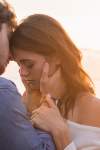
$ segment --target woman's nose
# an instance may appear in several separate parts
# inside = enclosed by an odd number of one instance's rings
[[[19,72],[21,77],[25,77],[29,75],[29,71],[23,66],[20,66]]]

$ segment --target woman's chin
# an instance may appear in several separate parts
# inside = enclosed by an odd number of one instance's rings
[[[40,86],[31,84],[30,85],[33,90],[40,90]]]

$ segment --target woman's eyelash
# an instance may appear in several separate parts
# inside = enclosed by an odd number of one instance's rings
[[[30,65],[28,66],[27,64],[28,69],[29,68],[33,67],[34,64]]]
[[[30,65],[25,64],[27,65],[25,66],[29,68],[33,67],[34,64]],[[20,68],[20,64],[18,63],[17,64]]]

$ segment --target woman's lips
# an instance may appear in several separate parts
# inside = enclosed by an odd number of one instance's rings
[[[33,80],[26,80],[27,83],[33,83],[35,81]]]

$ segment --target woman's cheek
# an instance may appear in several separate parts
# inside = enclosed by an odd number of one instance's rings
[[[40,81],[41,75],[42,75],[43,65],[38,65],[40,66],[36,66],[34,69],[33,77],[34,75],[36,79]]]

